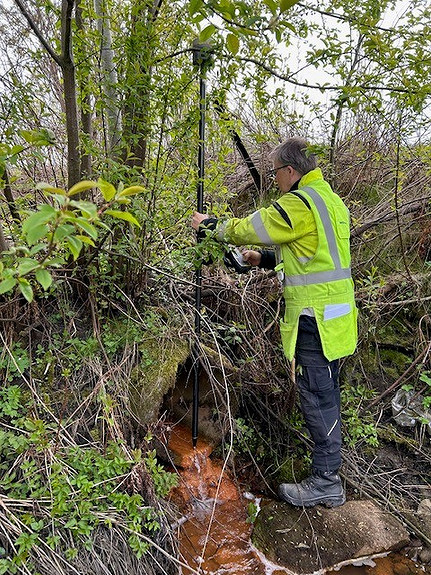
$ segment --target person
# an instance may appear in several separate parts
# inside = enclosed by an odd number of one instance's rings
[[[338,383],[339,359],[354,352],[357,341],[357,312],[350,266],[350,219],[347,207],[324,179],[316,158],[305,139],[293,136],[277,146],[270,155],[277,184],[283,195],[268,208],[262,208],[244,218],[233,218],[223,221],[198,212],[193,213],[191,225],[200,235],[212,229],[215,239],[239,246],[251,245],[265,249],[245,249],[243,256],[250,265],[276,269],[282,285],[285,302],[284,318],[280,322],[280,332],[284,353],[289,361],[296,360],[296,380],[302,412],[313,442],[311,475],[299,483],[282,483],[278,489],[279,498],[293,505],[309,507],[319,504],[338,506],[345,502],[345,492],[338,472],[341,462],[340,392]]]

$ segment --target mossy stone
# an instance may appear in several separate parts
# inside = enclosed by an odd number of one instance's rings
[[[129,386],[130,394],[131,409],[141,424],[145,425],[157,420],[160,408],[166,393],[175,385],[178,367],[186,361],[190,353],[189,342],[177,337],[160,335],[146,339],[140,346],[140,351],[142,355],[141,361],[132,372]]]

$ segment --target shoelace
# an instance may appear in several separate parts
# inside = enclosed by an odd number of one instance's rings
[[[305,489],[309,489],[313,487],[314,485],[314,478],[313,476],[309,476],[301,482],[302,487]]]

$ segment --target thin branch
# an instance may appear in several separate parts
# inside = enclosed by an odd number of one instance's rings
[[[400,112],[399,121],[399,126],[396,149],[396,168],[395,172],[394,193],[394,202],[396,222],[402,257],[405,269],[408,275],[410,280],[414,283],[407,261],[406,256],[404,243],[401,228],[400,222],[399,199],[399,183],[400,161],[401,135],[402,118],[402,114]]]
[[[362,33],[359,37],[357,45],[354,52],[354,57],[342,92],[338,101],[338,105],[335,119],[332,131],[329,154],[330,179],[330,183],[332,186],[335,179],[334,167],[335,169],[334,163],[335,147],[338,133],[342,118],[343,110],[348,98],[345,94],[345,89],[351,87],[351,81],[357,65],[360,59],[360,49],[364,39]]]
[[[425,363],[429,354],[431,350],[431,342],[429,342],[428,345],[410,365],[398,379],[376,398],[369,404],[360,411],[360,414],[374,406],[390,393],[399,387],[403,383],[405,379],[410,373],[420,362]]]
[[[3,192],[7,202],[9,209],[12,218],[15,222],[20,223],[21,219],[18,211],[16,205],[12,190],[10,184],[8,173],[6,167],[3,174],[3,179],[5,184]]]
[[[40,30],[30,14],[25,7],[25,3],[21,0],[14,0],[19,9],[23,15],[26,19],[28,24],[32,30],[46,50],[53,60],[61,67],[63,64],[62,58],[58,55],[48,43]]]
[[[397,217],[395,212],[396,211],[392,210],[384,214],[357,227],[352,230],[351,235],[352,238],[360,236],[369,229],[377,225],[393,220]],[[418,210],[422,207],[423,203],[429,201],[431,198],[431,196],[427,196],[411,202],[405,204],[397,210],[399,215],[406,215],[410,213],[414,212]]]
[[[344,85],[328,85],[324,84],[318,85],[305,82],[300,82],[293,79],[292,76],[287,76],[278,72],[269,66],[253,58],[241,57],[239,60],[246,63],[251,63],[265,70],[275,77],[299,87],[305,87],[311,89],[317,89],[321,91],[326,91],[335,90],[339,91],[343,89]],[[420,92],[415,91],[410,88],[404,88],[392,86],[384,86],[360,84],[356,85],[352,83],[352,87],[357,89],[366,91],[370,90],[394,92],[399,93],[416,94]]]
[[[322,10],[314,6],[309,6],[302,3],[297,3],[297,6],[305,10],[309,10],[318,14],[346,22],[352,24],[358,24],[364,27],[374,30],[378,30],[386,32],[394,32],[394,29],[391,28],[387,28],[375,25],[367,24],[369,23],[359,21],[358,19],[345,16],[345,15],[333,13]]]

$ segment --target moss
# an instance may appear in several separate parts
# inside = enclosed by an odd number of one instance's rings
[[[412,358],[400,351],[393,349],[380,349],[380,358],[385,370],[386,375],[390,378],[392,378],[395,380],[403,373],[412,362]]]
[[[140,346],[141,358],[140,364],[132,371],[130,385],[130,399],[132,411],[139,420],[144,425],[156,420],[164,396],[170,388],[175,385],[178,367],[186,361],[190,352],[188,341],[169,335],[158,334],[145,340]]]
[[[240,374],[240,369],[232,364],[230,360],[223,354],[216,350],[204,344],[201,344],[202,350],[204,354],[216,367],[221,368],[227,372],[231,374]]]
[[[391,443],[405,448],[409,452],[415,456],[417,456],[418,451],[420,448],[420,443],[413,438],[402,435],[398,429],[391,424],[388,424],[377,427],[378,438],[388,443]]]
[[[309,465],[304,460],[300,460],[293,457],[289,457],[281,464],[278,471],[277,483],[297,483],[301,481],[307,477],[310,473]]]
[[[412,332],[411,324],[412,318],[411,317],[403,317],[398,317],[392,318],[390,322],[385,324],[378,329],[377,336],[378,340],[389,346],[392,345],[399,350],[402,346],[406,349],[411,348],[414,343],[414,336]]]

